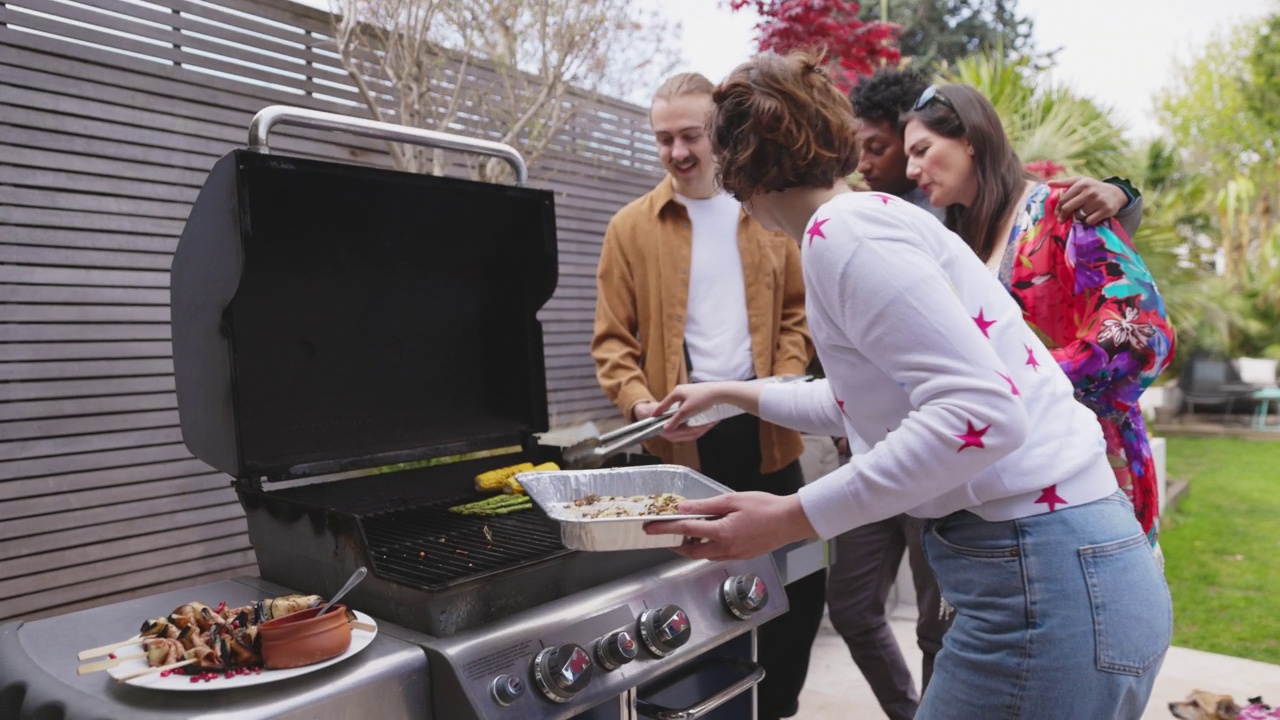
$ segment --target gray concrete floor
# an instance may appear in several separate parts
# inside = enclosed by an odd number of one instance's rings
[[[1140,720],[1171,719],[1168,702],[1184,699],[1188,692],[1198,688],[1232,696],[1242,705],[1247,697],[1261,696],[1273,705],[1280,705],[1280,666],[1175,647],[1167,654],[1148,706]],[[799,720],[872,720],[884,717],[870,689],[851,659],[841,638],[825,618],[812,650],[810,670],[801,698]],[[919,681],[921,654],[914,641],[914,607],[901,602],[892,614],[891,624],[906,659]]]

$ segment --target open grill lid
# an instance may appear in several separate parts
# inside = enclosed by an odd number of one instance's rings
[[[553,198],[550,192],[237,150],[217,161],[199,195],[182,234],[170,272],[175,380],[184,440],[194,456],[238,478],[281,479],[356,469],[528,442],[530,434],[548,428],[542,333],[536,314],[556,289],[557,259]]]

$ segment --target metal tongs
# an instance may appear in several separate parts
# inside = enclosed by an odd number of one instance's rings
[[[641,420],[593,438],[581,441],[564,449],[562,454],[563,464],[567,469],[592,469],[601,467],[607,459],[629,447],[661,434],[667,422],[679,409],[678,404],[664,413]],[[741,414],[745,411],[732,405],[719,404],[689,419],[684,425],[694,427],[708,424]],[[812,380],[812,376],[802,376],[761,378],[755,381],[762,383],[781,383],[800,382]]]

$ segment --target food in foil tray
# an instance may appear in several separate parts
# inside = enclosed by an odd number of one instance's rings
[[[661,493],[649,495],[621,496],[600,495],[594,493],[564,504],[566,508],[581,518],[588,519],[669,515],[679,514],[678,505],[687,498],[674,493]]]

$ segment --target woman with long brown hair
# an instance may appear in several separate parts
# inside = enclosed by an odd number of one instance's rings
[[[808,384],[703,383],[679,386],[660,404],[657,413],[681,401],[671,427],[717,403],[729,402],[776,423],[813,433],[861,438],[871,449],[791,496],[739,492],[680,504],[681,512],[715,515],[713,519],[651,522],[645,531],[700,539],[676,550],[687,557],[716,559],[752,557],[805,537],[828,537],[903,512],[926,519],[925,548],[944,597],[957,611],[916,718],[920,720],[986,718],[1054,720],[1139,718],[1169,643],[1172,619],[1168,589],[1126,498],[1117,490],[1094,414],[1074,400],[1073,387],[1010,296],[965,244],[925,211],[889,194],[852,192],[844,180],[857,161],[852,109],[811,54],[765,55],[738,67],[715,91],[711,131],[722,183],[766,228],[783,230],[800,244],[809,326],[827,378]]]
[[[1120,225],[1110,218],[1092,226],[1079,217],[1060,219],[1057,210],[1063,191],[1044,184],[1022,167],[989,100],[965,84],[927,88],[905,118],[904,141],[908,157],[908,175],[929,197],[934,206],[947,208],[947,223],[996,274],[1018,302],[1026,320],[1049,346],[1054,360],[1072,380],[1077,399],[1095,412],[1102,427],[1110,461],[1118,484],[1133,505],[1136,516],[1158,556],[1158,511],[1157,478],[1138,398],[1171,360],[1176,340],[1156,284]]]

